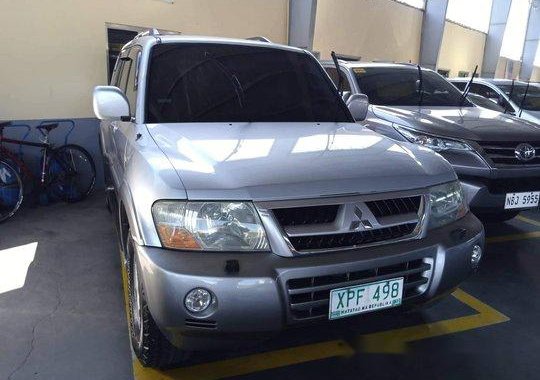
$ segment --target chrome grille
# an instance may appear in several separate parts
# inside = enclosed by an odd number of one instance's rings
[[[421,198],[419,195],[414,197],[408,197],[388,199],[379,200],[366,202],[367,205],[376,218],[381,217],[395,215],[399,215],[409,213],[416,213],[419,209]]]
[[[404,278],[404,285],[403,302],[422,294],[425,290],[429,281],[432,266],[430,259],[418,259],[393,265],[364,270],[355,271],[322,276],[289,279],[286,284],[291,316],[295,320],[305,320],[327,318],[329,305],[329,295],[331,290],[344,287],[402,277]]]
[[[521,161],[516,157],[515,150],[520,143],[518,142],[478,142],[484,151],[485,155],[492,161],[495,166],[519,166],[540,165],[540,142],[530,142],[528,143],[536,149],[536,157],[528,161]]]
[[[293,250],[300,253],[314,253],[324,251],[339,250],[378,244],[383,242],[387,243],[403,239],[411,238],[419,234],[424,210],[422,195],[401,197],[391,197],[384,199],[372,199],[353,201],[349,198],[341,204],[320,204],[298,207],[294,204],[290,207],[275,207],[271,209],[275,220],[280,226],[286,239]],[[331,200],[337,203],[340,199]]]
[[[308,236],[290,237],[289,239],[296,250],[300,251],[339,248],[365,245],[378,242],[400,238],[411,234],[416,227],[416,223],[409,223],[383,228],[366,230],[357,232],[336,234],[331,234]]]
[[[298,207],[279,209],[274,209],[274,214],[281,226],[287,226],[317,224],[330,223],[334,221],[337,215],[339,209],[339,205],[323,205],[325,206],[311,207]]]

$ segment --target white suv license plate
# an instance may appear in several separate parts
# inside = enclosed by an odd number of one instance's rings
[[[538,192],[532,192],[510,193],[506,193],[505,209],[526,208],[530,208],[535,207],[539,205],[540,195],[540,191]]]
[[[329,320],[342,318],[373,311],[398,306],[402,303],[403,286],[404,278],[396,278],[365,284],[352,286],[333,290],[330,292],[329,309]]]

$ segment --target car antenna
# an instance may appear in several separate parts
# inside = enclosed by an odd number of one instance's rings
[[[525,92],[522,99],[520,103],[519,109],[520,109],[518,117],[521,117],[526,96],[527,96],[530,84],[530,80],[527,81],[527,85],[525,91]]]
[[[420,65],[417,64],[418,76],[418,90],[420,93],[418,106],[420,107],[422,106],[423,98],[423,81],[422,70],[420,66]]]
[[[343,88],[342,90],[343,84],[343,76],[339,66],[338,60],[335,52],[333,51],[331,51],[331,55],[332,59],[337,71],[338,79],[338,87],[337,85],[338,92],[341,97],[343,96]]]
[[[477,72],[478,66],[479,65],[476,65],[472,75],[463,92],[462,96],[460,100],[460,107],[462,107],[465,100],[470,91],[470,89],[471,87]]]
[[[512,97],[515,85],[515,79],[512,79],[511,87],[510,91],[508,95],[509,100],[511,100],[511,96]],[[505,101],[505,106],[504,113],[507,113],[508,109],[509,103],[508,101]]]

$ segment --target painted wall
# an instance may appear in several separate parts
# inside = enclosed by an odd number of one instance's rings
[[[411,7],[391,0],[318,0],[314,38],[314,50],[320,52],[322,58],[329,58],[331,50],[344,54],[359,56],[364,60],[408,61],[417,62],[419,58],[420,41],[423,11]]]
[[[499,57],[498,63],[496,69],[495,78],[518,79],[521,68],[521,61],[511,60],[505,57]],[[510,65],[512,66],[510,71]],[[533,74],[534,76],[534,71]]]
[[[540,67],[535,67],[533,70],[531,77],[531,82],[540,82]]]
[[[452,22],[446,21],[443,37],[439,54],[437,68],[440,69],[450,70],[449,77],[457,77],[459,71],[468,71],[471,75],[474,70],[476,64],[479,66],[478,70],[481,71],[485,43],[486,39],[486,34],[478,31],[467,28]]]
[[[179,31],[185,34],[192,34],[240,37],[263,35],[276,42],[286,43],[288,27],[288,0],[177,0],[172,4],[159,0],[21,0],[15,1],[1,0],[0,22],[3,42],[0,52],[0,119],[84,118],[93,117],[91,105],[91,90],[95,85],[106,84],[107,56],[106,22],[139,26],[147,26]]]

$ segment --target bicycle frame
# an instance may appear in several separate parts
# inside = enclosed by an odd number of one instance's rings
[[[42,148],[42,164],[40,176],[40,180],[41,184],[44,184],[46,179],[46,164],[47,154],[50,149],[52,149],[52,145],[48,141],[48,134],[45,134],[46,140],[40,143],[34,142],[30,142],[22,140],[7,138],[0,136],[0,144],[2,143],[17,144],[21,146],[28,146]],[[19,159],[15,157],[18,165],[22,164],[21,168],[25,167],[27,170],[28,168],[24,162]],[[14,154],[10,153],[5,154],[7,155],[11,155],[10,159],[13,159]],[[6,151],[10,152],[5,148],[1,150],[5,153]],[[29,171],[30,175],[35,178],[35,176]]]

